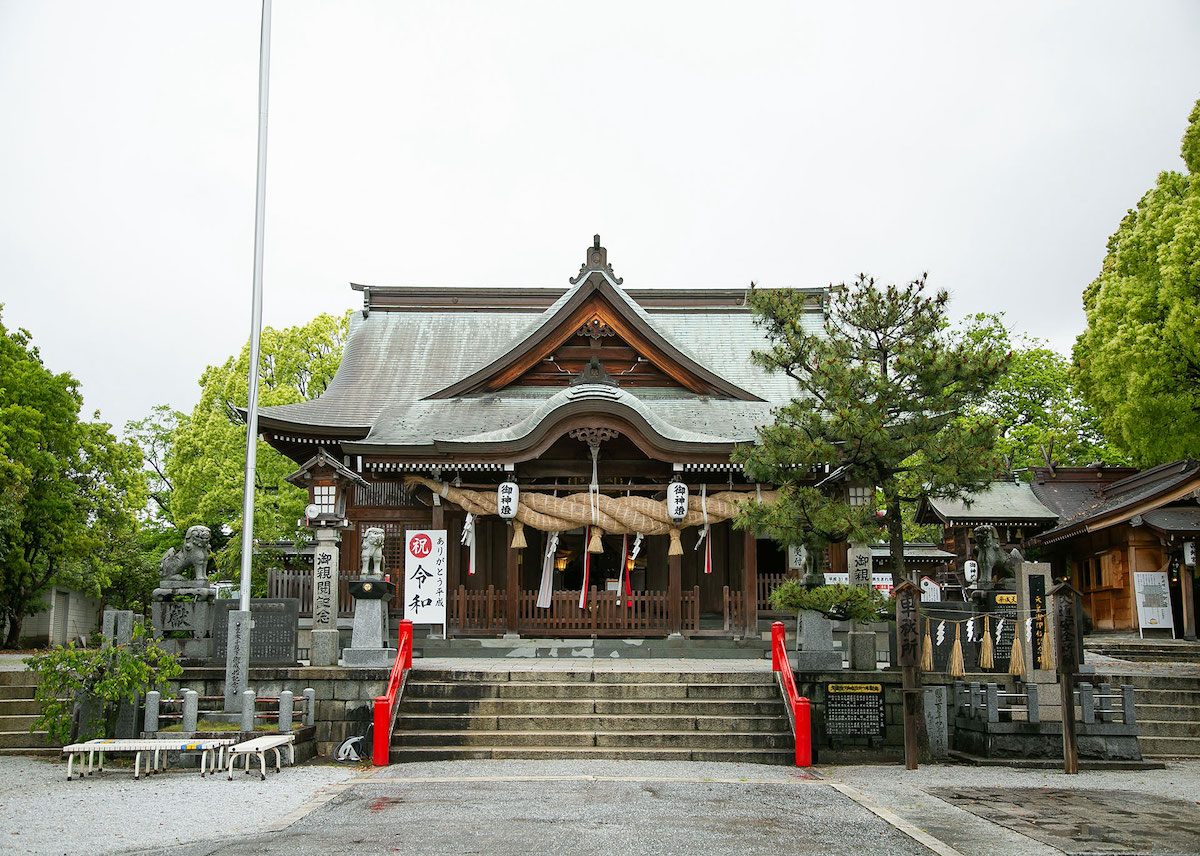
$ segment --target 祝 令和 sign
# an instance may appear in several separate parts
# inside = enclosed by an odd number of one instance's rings
[[[416,624],[446,624],[447,530],[414,530],[406,533],[405,548],[404,617]]]

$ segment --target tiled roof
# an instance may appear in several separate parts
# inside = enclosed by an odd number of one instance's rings
[[[958,499],[931,497],[923,498],[922,506],[927,505],[940,521],[948,525],[963,525],[993,523],[1037,523],[1052,524],[1058,520],[1058,513],[1042,503],[1028,484],[1023,482],[997,481],[984,490]],[[922,515],[922,519],[928,519],[929,515]]]

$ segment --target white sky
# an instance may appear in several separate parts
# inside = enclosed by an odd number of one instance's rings
[[[566,285],[598,231],[625,286],[819,286],[864,272],[902,282],[928,269],[932,284],[952,291],[952,314],[1003,310],[1018,327],[1066,351],[1084,323],[1079,295],[1098,270],[1108,237],[1162,169],[1182,169],[1178,143],[1200,88],[1200,4],[1193,2],[976,3],[320,2],[277,0],[274,8],[264,323],[283,327],[360,303],[348,281],[387,285]],[[257,2],[135,3],[0,0],[0,298],[5,326],[29,328],[50,367],[80,377],[88,405],[119,426],[161,402],[190,410],[204,366],[221,362],[249,337],[259,15]]]

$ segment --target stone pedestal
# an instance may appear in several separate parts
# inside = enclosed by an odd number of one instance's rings
[[[847,637],[849,668],[853,671],[874,671],[877,667],[877,661],[876,640],[874,631],[867,629],[855,629],[853,624],[852,629],[848,632]]]
[[[340,531],[330,528],[317,528],[315,532],[316,548],[314,554],[314,602],[310,662],[311,666],[334,666],[339,664],[339,645],[337,627],[338,603],[338,579]]]
[[[832,637],[832,621],[815,611],[802,611],[797,618],[798,631],[797,636],[796,670],[800,672],[825,672],[842,670],[842,654],[834,649]]]
[[[215,597],[215,592],[206,581],[174,580],[162,580],[159,587],[154,590],[151,611],[152,624],[163,648],[185,661],[205,661],[211,656],[212,622],[212,602]]]
[[[355,595],[355,607],[351,646],[343,651],[343,663],[347,666],[391,666],[396,656],[396,650],[387,647],[388,633],[388,605],[393,587],[380,576],[363,576],[352,582],[351,588]]]

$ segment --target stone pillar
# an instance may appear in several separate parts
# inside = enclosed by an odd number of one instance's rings
[[[306,701],[305,705],[304,720],[305,726],[313,726],[315,723],[315,690],[310,687],[303,690],[302,694]]]
[[[251,611],[230,610],[228,614],[228,623],[224,704],[224,711],[231,713],[240,710],[242,693],[246,688],[245,683],[248,676],[250,653],[250,637],[253,624]]]
[[[143,731],[151,734],[155,733],[159,730],[160,694],[158,691],[151,691],[146,694]]]
[[[758,583],[757,562],[757,539],[753,530],[746,528],[743,532],[743,595],[744,625],[743,630],[745,638],[759,638],[758,623],[757,587]]]
[[[255,719],[255,701],[256,695],[254,690],[247,689],[242,692],[241,715],[241,730],[244,732],[253,732]]]
[[[862,588],[868,588],[872,585],[873,562],[870,545],[851,543],[847,552],[847,567],[850,585]]]
[[[181,725],[182,731],[185,733],[195,732],[197,729],[198,717],[198,693],[193,690],[183,690],[183,705]]]
[[[943,759],[949,756],[947,687],[943,686],[933,686],[925,688],[924,712],[930,755],[936,759]]]
[[[314,555],[314,594],[312,636],[310,644],[310,665],[315,666],[337,666],[340,656],[340,650],[337,626],[339,605],[338,601],[340,532],[334,528],[324,527],[315,530],[316,548]]]
[[[520,584],[520,551],[511,546],[514,530],[513,526],[510,521],[502,531],[507,539],[506,556],[506,636],[519,637],[519,606]]]
[[[282,733],[286,733],[291,732],[292,728],[293,706],[293,693],[288,690],[283,690],[279,696],[279,707],[278,730]]]

